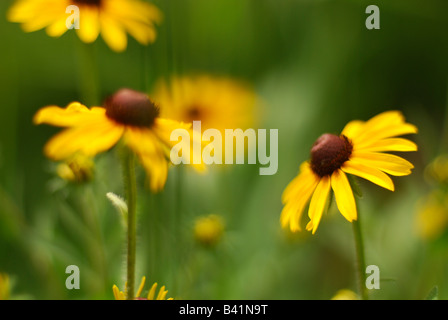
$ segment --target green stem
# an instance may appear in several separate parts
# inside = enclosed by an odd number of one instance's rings
[[[95,57],[94,47],[93,44],[87,44],[80,41],[78,40],[76,45],[79,70],[79,89],[82,101],[84,105],[91,106],[100,104],[99,89],[98,72],[97,68],[98,68]]]
[[[352,222],[356,249],[357,266],[358,278],[359,293],[362,300],[368,300],[367,289],[365,284],[366,282],[366,272],[365,274],[366,267],[363,238],[361,230],[360,219],[360,214],[358,209],[358,216],[357,220]]]
[[[137,191],[136,184],[135,167],[134,154],[124,147],[123,162],[123,175],[128,209],[127,254],[127,284],[126,291],[128,300],[132,300],[134,298],[135,290],[135,276],[136,254],[136,196]]]

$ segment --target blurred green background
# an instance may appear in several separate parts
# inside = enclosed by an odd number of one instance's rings
[[[411,1],[407,0],[370,1],[358,0],[153,0],[165,15],[156,42],[144,48],[131,38],[125,53],[113,53],[100,38],[92,46],[96,81],[102,98],[122,87],[149,91],[160,76],[197,72],[228,76],[249,81],[264,102],[261,127],[279,129],[279,170],[274,176],[258,176],[258,165],[237,165],[213,169],[203,177],[184,167],[171,167],[165,191],[155,195],[140,187],[139,196],[138,258],[137,276],[146,275],[149,283],[165,284],[171,297],[187,299],[329,299],[341,288],[356,290],[355,258],[352,226],[333,208],[323,219],[315,236],[307,232],[292,234],[280,228],[281,193],[298,171],[299,164],[308,158],[310,146],[324,132],[340,132],[346,123],[354,119],[365,120],[382,111],[394,109],[402,110],[408,121],[418,126],[419,134],[414,137],[420,152],[404,155],[416,166],[411,176],[393,178],[397,189],[393,193],[361,180],[364,196],[360,204],[368,264],[378,265],[383,279],[380,290],[370,291],[371,299],[423,299],[434,286],[438,286],[440,299],[448,299],[448,238],[445,234],[430,241],[418,237],[416,225],[416,203],[433,187],[424,179],[424,169],[430,161],[447,149],[447,140],[448,2],[444,0]],[[6,12],[12,1],[0,1],[0,153],[0,272],[8,273],[13,281],[13,297],[36,299],[113,299],[112,284],[124,287],[125,234],[118,214],[105,195],[109,191],[122,195],[121,168],[114,149],[96,157],[95,180],[85,185],[66,185],[54,174],[55,165],[43,156],[42,147],[58,128],[32,125],[32,117],[39,108],[52,104],[63,106],[74,100],[84,102],[82,73],[92,71],[83,59],[83,45],[72,31],[57,39],[48,37],[43,30],[24,34],[19,25],[6,21]],[[214,248],[205,248],[195,242],[192,231],[195,218],[212,213],[221,215],[227,224],[223,238]],[[81,290],[67,290],[65,268],[72,263],[80,267]],[[380,8],[381,30],[367,30],[365,8],[373,3]],[[144,172],[138,168],[139,187],[144,183]]]

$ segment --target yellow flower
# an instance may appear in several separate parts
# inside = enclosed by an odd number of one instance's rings
[[[92,179],[93,175],[93,170],[94,164],[91,158],[78,153],[74,155],[74,156],[59,164],[56,169],[58,176],[66,181],[79,183],[86,182]]]
[[[94,42],[100,33],[104,40],[112,50],[119,52],[124,50],[127,46],[127,32],[140,43],[146,45],[154,41],[157,36],[153,24],[161,22],[161,12],[154,5],[138,0],[17,0],[10,9],[8,13],[8,21],[21,23],[24,32],[32,32],[45,28],[48,35],[54,37],[58,37],[64,34],[68,29],[66,23],[70,16],[66,11],[69,6],[74,5],[79,8],[79,27],[76,31],[80,39],[86,43]]]
[[[448,199],[446,193],[442,190],[436,189],[418,203],[416,221],[416,226],[419,236],[426,240],[435,239],[442,235],[448,226]]]
[[[206,246],[212,246],[216,244],[221,238],[223,234],[224,230],[224,223],[223,219],[219,216],[214,214],[210,214],[210,215],[203,217],[198,218],[195,222],[194,227],[194,235],[196,240],[200,243]]]
[[[245,129],[253,127],[255,119],[255,109],[257,102],[256,95],[250,86],[242,82],[227,78],[221,77],[214,77],[206,75],[175,77],[169,80],[160,80],[157,85],[153,93],[154,98],[166,107],[162,111],[162,116],[185,122],[200,121],[202,130],[212,128],[220,130],[224,134],[224,129]]]
[[[0,300],[8,300],[10,297],[10,282],[8,274],[0,273]]]
[[[347,124],[340,135],[324,134],[312,145],[310,161],[302,162],[299,175],[291,181],[284,191],[282,197],[283,208],[280,219],[283,227],[289,226],[292,231],[301,230],[300,220],[305,207],[310,199],[308,214],[310,220],[306,227],[308,231],[316,232],[332,188],[334,193],[337,206],[341,214],[350,222],[357,219],[357,210],[351,186],[346,175],[347,173],[361,177],[389,190],[394,191],[394,184],[388,175],[401,176],[409,175],[413,166],[409,161],[395,155],[384,153],[386,151],[417,151],[417,145],[411,141],[396,136],[417,133],[417,128],[413,125],[405,122],[403,115],[398,111],[386,111],[365,122],[358,120],[352,121]]]
[[[425,169],[425,174],[426,178],[432,182],[436,182],[442,184],[447,184],[448,182],[448,155],[444,154],[445,155],[440,155],[435,158]]]
[[[146,94],[128,89],[121,89],[106,100],[103,107],[93,107],[89,109],[78,102],[71,103],[64,109],[57,106],[48,106],[41,109],[36,113],[33,120],[35,124],[47,124],[67,128],[49,140],[43,149],[46,156],[53,160],[65,160],[78,153],[91,157],[113,147],[123,137],[125,144],[137,154],[150,179],[150,186],[153,191],[160,191],[167,180],[169,149],[178,142],[169,141],[172,130],[180,128],[189,130],[191,125],[159,117],[159,110]],[[205,165],[192,165],[199,170],[204,170]]]
[[[141,298],[140,296],[143,290],[146,279],[147,278],[143,277],[142,278],[137,294],[136,294],[134,299],[137,300],[173,300],[173,298],[170,298],[166,299],[166,296],[168,292],[169,291],[165,290],[165,286],[162,286],[156,296],[157,283],[154,283],[148,293],[147,298]],[[115,299],[116,300],[126,300],[127,292],[120,291],[118,287],[115,284],[113,287],[113,291]]]

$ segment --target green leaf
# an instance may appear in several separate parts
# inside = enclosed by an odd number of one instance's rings
[[[348,179],[353,191],[354,195],[358,196],[358,198],[362,198],[363,194],[356,177],[352,175],[348,174],[347,175]]]
[[[425,299],[426,300],[438,300],[438,287],[437,285],[433,287],[428,294]]]

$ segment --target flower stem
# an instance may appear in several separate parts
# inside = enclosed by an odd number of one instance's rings
[[[87,44],[80,41],[76,41],[78,42],[76,46],[77,54],[79,74],[78,76],[79,80],[79,89],[81,97],[83,103],[90,106],[99,104],[100,96],[99,91],[100,93],[97,65],[95,57],[95,49],[92,44]]]
[[[126,196],[128,209],[127,236],[127,282],[126,291],[128,300],[132,300],[134,298],[135,288],[135,276],[136,254],[136,195],[137,191],[136,186],[135,167],[134,154],[124,147],[123,158],[123,174]]]
[[[366,272],[365,274],[366,266],[365,259],[364,246],[360,222],[360,215],[358,209],[358,216],[357,220],[352,222],[353,227],[356,251],[358,278],[359,293],[362,300],[368,300],[367,289],[365,285],[366,281]]]

